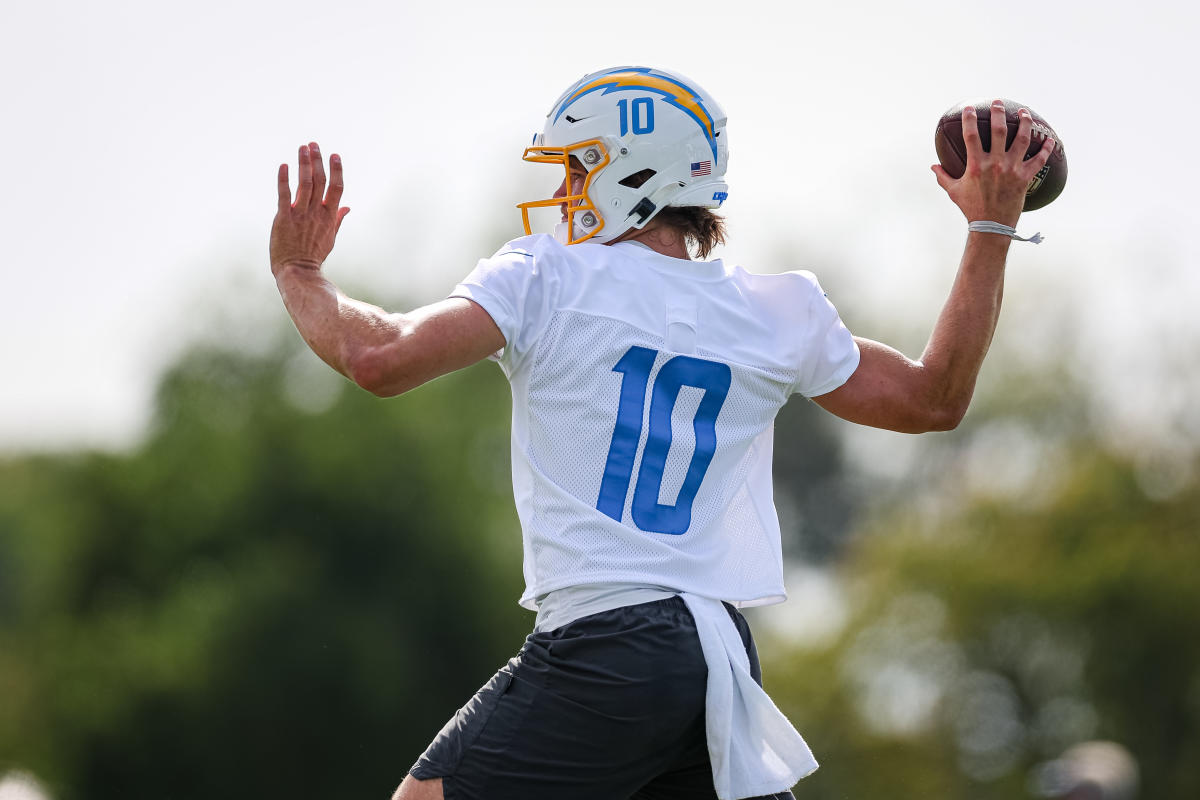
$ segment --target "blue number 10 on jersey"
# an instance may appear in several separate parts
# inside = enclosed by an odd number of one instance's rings
[[[692,505],[716,449],[715,422],[731,385],[731,371],[728,365],[687,356],[676,356],[665,362],[656,375],[651,391],[648,432],[630,509],[634,524],[643,531],[677,535],[685,533],[690,526]],[[620,522],[632,478],[637,450],[642,431],[644,407],[651,370],[658,354],[655,350],[634,346],[625,353],[612,370],[623,375],[615,425],[596,508]],[[681,390],[685,385],[705,390],[693,420],[695,449],[674,506],[658,503],[664,470],[672,441],[672,414]]]

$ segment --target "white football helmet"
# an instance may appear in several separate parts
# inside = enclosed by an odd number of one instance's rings
[[[611,241],[632,228],[642,228],[665,206],[721,207],[729,190],[724,180],[728,159],[725,113],[708,93],[680,74],[644,67],[619,67],[589,74],[572,85],[556,102],[548,114],[544,131],[534,136],[533,145],[525,150],[524,161],[561,164],[566,174],[566,196],[520,204],[526,234],[531,234],[529,208],[566,206],[566,220],[555,228],[558,239],[567,244]],[[572,155],[587,172],[585,180],[572,183],[570,171]]]

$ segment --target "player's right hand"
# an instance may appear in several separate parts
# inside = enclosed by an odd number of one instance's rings
[[[334,153],[330,158],[329,186],[326,192],[326,176],[322,158],[317,142],[299,147],[299,179],[294,203],[291,196],[287,163],[280,165],[278,173],[278,208],[270,236],[270,257],[273,275],[288,265],[317,270],[331,251],[340,225],[350,208],[338,206],[344,189],[341,157]]]
[[[967,158],[965,171],[961,178],[955,180],[939,165],[932,166],[938,182],[964,214],[968,221],[993,221],[1014,227],[1023,209],[1026,191],[1031,181],[1047,162],[1055,146],[1054,140],[1047,136],[1040,151],[1027,160],[1023,160],[1031,140],[1032,117],[1027,109],[1020,109],[1018,129],[1012,144],[1005,150],[1003,146],[1007,136],[1007,123],[1002,100],[995,100],[991,110],[991,151],[984,151],[979,133],[976,112],[972,105],[965,106],[962,113],[962,129]]]

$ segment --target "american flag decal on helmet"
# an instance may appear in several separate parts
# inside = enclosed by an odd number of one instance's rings
[[[698,177],[711,175],[711,161],[707,161],[694,162],[690,163],[691,177]]]

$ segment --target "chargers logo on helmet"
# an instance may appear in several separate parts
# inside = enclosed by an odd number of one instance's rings
[[[688,86],[675,78],[645,67],[623,67],[602,74],[578,87],[563,99],[553,114],[553,121],[557,121],[571,105],[585,95],[598,91],[607,94],[617,91],[636,90],[653,92],[661,96],[663,100],[682,111],[699,125],[713,153],[714,162],[717,158],[716,122],[698,93]]]

